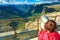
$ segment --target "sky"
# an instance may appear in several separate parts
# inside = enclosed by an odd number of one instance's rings
[[[10,2],[15,3],[17,2],[18,3],[22,2],[29,3],[33,2],[32,3],[44,1],[45,0],[0,0],[0,3],[12,3]]]
[[[44,0],[0,0],[1,1],[10,1],[21,2],[25,2],[26,1],[31,2],[35,2],[40,1],[38,2],[42,1],[46,1]]]
[[[26,0],[30,2],[40,1],[42,0]],[[25,0],[15,0],[18,1],[27,1]]]
[[[43,2],[43,3],[47,1],[45,0],[0,0],[0,3],[17,3],[15,4],[21,3],[23,4],[25,2],[26,3],[32,3],[30,2],[34,3],[39,2]],[[58,0],[46,0],[51,2],[55,1],[56,2]],[[59,0],[59,1],[60,1],[60,0]],[[23,3],[22,3],[22,2],[23,2]]]
[[[36,2],[47,1],[45,0],[0,0],[1,1],[10,1],[21,2],[26,2],[24,1],[32,2]],[[57,1],[55,0],[48,0],[51,1]]]
[[[40,1],[38,2],[43,1],[47,1],[45,0],[26,0],[29,2],[37,2]],[[25,0],[15,0],[18,1],[27,1]],[[47,0],[50,1],[58,1],[56,0]],[[60,0],[57,0],[59,1],[60,1]]]

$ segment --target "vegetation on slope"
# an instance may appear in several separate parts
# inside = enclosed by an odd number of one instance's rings
[[[25,23],[27,23],[28,21],[34,21],[38,16],[44,15],[45,13],[51,12],[51,13],[56,11],[57,12],[60,11],[60,8],[59,8],[60,6],[52,6],[52,7],[51,6],[48,6],[46,8],[44,8],[44,4],[43,5],[7,5],[7,6],[0,6],[0,20],[13,19],[17,21],[20,23],[18,24],[17,29],[20,29],[21,28],[21,29],[24,29],[25,28]],[[51,11],[52,9],[53,11]],[[18,18],[18,20],[16,18]],[[20,18],[22,18],[22,20]],[[56,8],[56,7],[58,7]],[[43,8],[44,8],[44,9]],[[42,9],[43,9],[43,10]],[[4,22],[5,23],[5,22]]]

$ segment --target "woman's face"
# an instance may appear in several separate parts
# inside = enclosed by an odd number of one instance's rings
[[[56,22],[52,20],[49,20],[49,21],[45,23],[44,28],[45,26],[45,30],[52,32],[54,32],[57,27]]]

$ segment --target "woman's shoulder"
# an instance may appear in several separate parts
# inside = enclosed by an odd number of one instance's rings
[[[44,32],[45,31],[39,31],[38,34],[38,40],[43,40]]]
[[[39,31],[38,33],[44,33],[46,31],[41,30],[43,31]]]
[[[48,35],[44,36],[49,38],[46,39],[56,40],[60,40],[60,36],[58,32],[53,32],[51,33],[44,33]]]
[[[46,32],[43,31],[40,31],[39,30],[38,35],[42,35]]]
[[[60,34],[57,32],[53,32],[52,34],[51,32],[49,36],[54,38],[53,39],[55,38],[59,38],[60,40]]]
[[[57,32],[53,32],[51,36],[52,37],[54,38],[52,39],[60,40],[60,34]]]
[[[60,37],[60,34],[57,32],[55,32],[55,35]]]
[[[54,32],[51,34],[58,35],[60,34],[58,32]]]

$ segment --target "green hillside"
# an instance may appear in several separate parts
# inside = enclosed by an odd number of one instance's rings
[[[19,22],[17,28],[18,29],[20,30],[21,28],[22,30],[25,29],[25,24],[29,21],[33,21],[31,22],[35,21],[36,17],[37,19],[39,15],[40,16],[50,12],[53,13],[51,12],[56,12],[60,11],[60,6],[56,5],[57,6],[51,5],[53,6],[47,6],[45,7],[41,5],[34,5],[36,6],[30,5],[29,6],[28,4],[26,9],[22,8],[24,7],[26,7],[26,5],[23,5],[24,6],[22,7],[21,8],[22,5],[20,5],[16,8],[16,5],[15,7],[13,6],[0,6],[0,26],[2,27],[7,26],[10,22],[15,21]],[[18,8],[19,8],[19,9],[18,10]],[[41,8],[41,9],[40,10],[40,8]],[[23,9],[24,9],[24,10],[23,11]],[[4,20],[4,21],[3,22],[3,20]],[[9,29],[9,26],[8,27]],[[7,29],[6,28],[6,30],[7,30]]]

